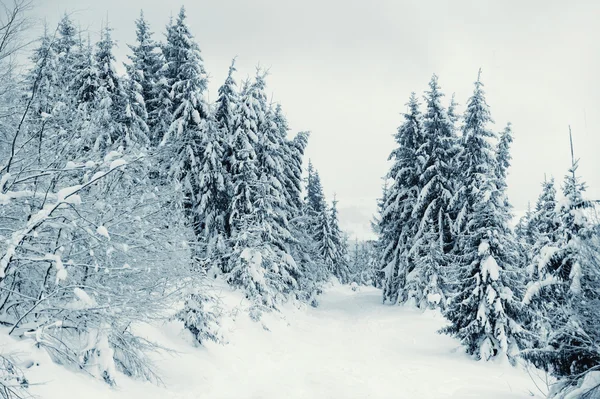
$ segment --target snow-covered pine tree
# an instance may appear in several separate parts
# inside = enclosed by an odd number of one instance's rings
[[[301,271],[290,253],[289,244],[292,240],[288,225],[286,204],[281,183],[282,163],[281,137],[273,120],[273,112],[267,106],[266,101],[264,76],[259,72],[254,83],[246,84],[242,94],[232,148],[232,180],[234,188],[231,217],[233,252],[229,262],[231,271],[228,275],[229,282],[246,290],[248,297],[256,301],[260,312],[260,305],[271,309],[299,288],[298,280],[301,275]]]
[[[238,105],[239,97],[237,90],[237,85],[233,75],[236,70],[235,65],[235,59],[234,57],[229,68],[227,77],[225,81],[218,90],[218,97],[214,107],[214,116],[220,133],[219,138],[223,151],[222,163],[225,171],[225,178],[226,191],[229,197],[227,202],[231,202],[232,183],[231,178],[231,172],[232,168],[231,161],[233,154],[232,143],[235,127],[236,129],[236,114]],[[229,223],[229,213],[226,217],[225,229],[227,238],[231,235],[231,229]]]
[[[190,132],[196,131],[202,119],[208,117],[208,107],[203,95],[207,87],[207,78],[199,48],[187,25],[185,8],[181,7],[176,22],[167,27],[167,40],[163,47],[163,52],[166,64],[165,76],[169,85],[172,105],[173,120],[168,130],[161,139],[161,145],[165,145],[173,135],[173,141],[188,141]]]
[[[531,208],[530,202],[528,202],[527,208],[525,212],[521,218],[520,218],[515,227],[515,233],[517,238],[520,242],[525,248],[530,247],[535,241],[534,227],[533,216],[534,212]]]
[[[380,263],[380,255],[387,244],[381,237],[382,228],[384,227],[381,222],[383,213],[385,209],[385,205],[387,201],[388,185],[388,180],[386,175],[383,179],[382,192],[382,196],[377,199],[377,212],[373,217],[370,223],[372,232],[378,237],[373,244],[374,253],[377,254],[373,260],[374,265],[373,278],[373,286],[379,288],[383,288],[383,283],[385,279],[385,274]]]
[[[222,86],[218,90],[218,97],[215,104],[215,109],[214,113],[218,126],[225,138],[225,142],[229,142],[234,132],[236,121],[236,110],[239,99],[236,86],[237,85],[232,73],[236,72],[235,63],[235,59],[233,59],[229,68],[228,74],[226,79]]]
[[[78,42],[78,32],[74,24],[66,13],[58,24],[56,39],[53,44],[54,46],[54,51],[57,55],[58,59],[57,66],[57,74],[59,78],[59,87],[64,88],[70,87],[73,80],[77,74]],[[70,104],[71,99],[69,93],[65,92],[63,98],[61,99],[64,104]]]
[[[304,152],[308,143],[309,132],[300,132],[291,140],[287,141],[288,156],[285,171],[289,185],[287,190],[288,204],[293,210],[293,204],[298,203],[299,208],[290,215],[290,231],[295,240],[291,243],[290,252],[302,273],[298,280],[299,286],[299,291],[297,295],[299,299],[316,307],[319,303],[316,297],[321,291],[321,285],[329,277],[325,266],[321,261],[317,243],[314,239],[312,227],[313,218],[308,211],[308,207],[302,199],[303,161]],[[295,187],[301,187],[299,192],[294,193]],[[281,129],[282,123],[280,118],[278,123]]]
[[[377,245],[380,251],[379,268],[384,271],[385,277],[383,293],[383,301],[393,303],[404,302],[407,298],[405,287],[407,274],[413,267],[413,261],[410,255],[413,243],[413,238],[417,231],[419,223],[417,219],[412,216],[419,196],[419,179],[421,171],[421,162],[416,154],[424,141],[424,132],[423,121],[416,95],[412,93],[408,103],[408,112],[404,114],[404,122],[398,129],[394,139],[399,146],[390,154],[389,159],[394,162],[386,177],[391,183],[385,192],[378,228],[379,241]]]
[[[536,203],[535,210],[528,209],[527,213],[519,222],[516,231],[523,249],[522,257],[526,263],[527,279],[527,288],[538,285],[547,278],[549,270],[545,267],[547,252],[556,247],[558,238],[559,219],[556,213],[556,191],[553,178],[542,183],[542,191]],[[525,297],[525,302],[531,311],[532,316],[527,329],[535,334],[530,345],[534,347],[540,347],[545,346],[551,328],[548,322],[547,314],[553,305],[551,300],[552,290],[546,290],[537,293],[534,297]]]
[[[503,178],[498,173],[499,169],[494,149],[489,141],[497,136],[487,127],[492,121],[479,76],[473,94],[468,102],[464,117],[462,149],[459,161],[461,176],[458,189],[459,207],[458,253],[449,283],[455,288],[444,313],[451,324],[444,328],[443,332],[457,337],[466,348],[467,352],[479,359],[487,360],[499,356],[512,358],[520,347],[524,332],[521,326],[524,320],[523,306],[518,298],[521,293],[521,278],[514,238],[508,224],[511,217],[505,199]]]
[[[153,33],[148,23],[144,17],[143,11],[140,11],[140,15],[136,22],[136,45],[129,45],[132,54],[128,56],[131,62],[128,71],[129,77],[135,81],[139,87],[138,89],[145,106],[147,115],[146,120],[149,132],[153,130],[160,121],[153,119],[158,116],[156,112],[158,105],[158,97],[157,85],[160,78],[159,74],[164,64],[159,46],[152,38]],[[158,139],[153,134],[151,140],[154,145],[158,144]]]
[[[455,128],[456,129],[457,128],[456,124],[459,122],[460,118],[459,114],[457,112],[457,108],[459,104],[456,102],[455,97],[455,93],[453,93],[451,99],[449,106],[448,105],[447,115],[450,120]]]
[[[31,60],[33,66],[26,76],[28,91],[36,90],[36,94],[34,98],[31,107],[33,117],[36,117],[44,119],[51,115],[54,107],[60,98],[57,98],[57,91],[59,87],[59,77],[57,73],[58,58],[53,43],[55,38],[49,34],[46,26],[44,33],[41,38],[39,47],[34,50]]]
[[[224,150],[222,145],[221,134],[216,121],[211,117],[203,122],[200,146],[202,153],[200,158],[197,200],[194,211],[199,223],[198,230],[200,234],[200,243],[202,247],[202,252],[208,261],[220,263],[224,261],[221,256],[226,252],[226,222],[229,200],[226,184],[227,180],[227,174],[223,165]]]
[[[126,65],[127,74],[127,78],[124,83],[125,106],[123,118],[124,134],[125,132],[124,145],[127,147],[137,144],[147,146],[151,143],[149,138],[150,132],[147,124],[148,118],[148,114],[144,98],[142,82],[143,82],[143,71],[134,65]]]
[[[167,26],[167,39],[162,48],[165,60],[164,77],[168,86],[164,87],[165,81],[161,79],[157,85],[159,102],[158,110],[167,120],[171,120],[170,126],[160,139],[160,162],[167,171],[168,179],[176,182],[182,195],[182,205],[191,225],[193,225],[197,237],[201,237],[200,222],[193,209],[199,200],[198,189],[201,178],[200,169],[202,162],[202,149],[200,145],[202,138],[202,121],[208,117],[208,107],[203,96],[207,86],[207,79],[199,49],[187,25],[185,9],[182,7],[175,22]]]
[[[278,131],[281,138],[281,144],[283,151],[283,178],[282,182],[286,200],[288,206],[292,215],[297,216],[302,208],[302,155],[305,149],[297,146],[298,142],[294,142],[294,140],[288,140],[287,136],[289,129],[286,117],[283,113],[281,105],[277,104],[275,108],[275,112],[273,116],[273,121],[276,125]],[[298,140],[306,141],[308,137],[304,138],[296,136]],[[299,133],[305,135],[308,133]]]
[[[308,219],[308,227],[317,246],[319,255],[326,266],[328,273],[333,273],[335,269],[338,256],[332,229],[331,212],[327,204],[323,190],[319,174],[310,161],[309,162],[308,169],[306,201],[306,207],[304,212]]]
[[[579,379],[590,369],[600,364],[600,355],[589,335],[594,333],[590,328],[598,328],[586,320],[590,317],[590,304],[597,303],[600,299],[597,289],[598,267],[594,254],[584,251],[594,233],[589,218],[591,203],[583,198],[584,184],[577,175],[578,161],[572,156],[572,163],[563,185],[564,200],[560,201],[557,206],[559,223],[555,242],[549,242],[542,248],[538,257],[538,280],[530,283],[523,301],[527,304],[532,303],[544,312],[546,326],[549,330],[547,338],[541,347],[526,351],[521,356],[539,367],[549,371],[558,378]]]
[[[323,211],[326,207],[326,203],[320,178],[318,172],[314,167],[311,161],[309,159],[306,193],[306,197],[305,199],[308,210],[311,213],[315,216]]]
[[[455,185],[454,181],[456,173],[452,163],[457,150],[453,124],[441,102],[442,95],[437,76],[433,75],[425,98],[427,111],[424,115],[423,130],[423,140],[416,154],[421,166],[418,186],[419,194],[412,212],[418,226],[413,245],[410,249],[412,258],[417,260],[413,269],[407,269],[407,290],[409,298],[414,300],[418,306],[434,306],[444,303],[440,300],[446,297],[443,281],[443,270],[449,261],[444,256],[452,247],[450,211],[450,203]],[[434,244],[440,246],[438,250],[433,249]],[[427,270],[418,270],[422,267]]]
[[[281,130],[280,117],[272,106],[267,106],[266,101],[264,75],[259,75],[256,79],[257,84],[261,84],[262,100],[266,109],[264,120],[259,130],[260,134],[257,150],[257,156],[261,181],[267,184],[266,191],[271,199],[269,206],[273,208],[272,216],[265,220],[270,235],[269,242],[276,247],[276,251],[280,253],[281,259],[279,269],[285,293],[295,292],[298,288],[298,282],[301,272],[291,255],[291,245],[296,242],[290,231],[290,225],[289,220],[295,216],[297,210],[293,203],[288,202],[288,195],[285,183],[288,175],[286,171],[288,160],[287,143]]]
[[[77,109],[85,114],[88,118],[93,107],[97,102],[97,96],[100,85],[100,80],[98,67],[94,55],[93,47],[88,36],[87,44],[81,43],[81,50],[75,68],[77,72],[69,87],[71,91],[74,95]]]
[[[331,219],[330,210],[326,204],[323,209],[316,214],[314,238],[318,245],[320,255],[327,267],[329,272],[333,273],[337,256],[331,225]]]
[[[337,206],[338,202],[334,195],[334,200],[332,202],[330,217],[330,224],[332,240],[334,247],[334,252],[335,256],[333,264],[333,275],[337,277],[340,282],[345,284],[349,283],[350,279],[347,238],[341,230],[339,224]]]
[[[250,83],[246,81],[240,100],[231,145],[232,154],[230,160],[233,191],[229,221],[233,236],[242,230],[241,222],[242,216],[253,213],[253,205],[252,184],[258,180],[258,164],[256,150],[259,135],[258,128],[261,119],[265,115],[258,115],[257,102],[254,92],[255,88]]]
[[[555,183],[554,178],[550,178],[542,183],[542,191],[539,196],[533,211],[529,210],[525,217],[523,224],[521,235],[533,255],[529,259],[527,271],[531,280],[535,281],[539,280],[541,276],[545,274],[544,262],[540,265],[543,256],[541,251],[545,247],[555,247],[558,240],[558,233],[560,226],[560,221],[556,212],[557,204]]]
[[[96,45],[95,59],[98,71],[98,75],[99,87],[97,93],[97,103],[94,107],[92,119],[94,134],[92,138],[94,151],[101,152],[106,151],[111,147],[120,144],[125,138],[125,130],[124,123],[127,100],[121,79],[116,72],[115,59],[113,52],[114,43],[111,33],[112,29],[107,25],[101,30],[101,39]]]

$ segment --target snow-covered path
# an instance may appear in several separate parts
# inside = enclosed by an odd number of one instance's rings
[[[82,374],[73,374],[49,363],[40,367],[39,377],[49,383],[34,389],[44,398],[65,398],[64,392],[78,393],[66,397],[107,398],[272,399],[419,398],[528,398],[541,396],[525,371],[502,364],[475,362],[464,355],[455,340],[435,333],[445,322],[436,312],[423,313],[409,308],[381,305],[379,290],[364,287],[354,293],[347,287],[333,286],[322,296],[320,307],[298,310],[290,308],[278,315],[264,315],[262,323],[253,322],[242,312],[228,327],[229,345],[208,344],[206,348],[192,348],[173,325],[147,331],[149,337],[181,353],[157,355],[156,364],[164,378],[165,388],[120,377],[118,388],[112,390]],[[243,301],[237,293],[226,293],[224,301]],[[55,377],[46,377],[51,370]],[[80,396],[86,390],[90,395]]]

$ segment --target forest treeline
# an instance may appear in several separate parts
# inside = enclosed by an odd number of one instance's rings
[[[510,148],[514,135],[510,123],[500,133],[493,130],[491,113],[485,97],[480,71],[472,94],[462,115],[457,114],[457,105],[453,96],[446,109],[437,76],[433,76],[421,103],[415,93],[410,96],[403,122],[395,136],[397,146],[390,155],[392,165],[388,173],[375,225],[379,238],[375,245],[376,282],[381,281],[384,303],[411,303],[421,308],[439,308],[450,324],[439,332],[456,336],[474,358],[482,360],[506,358],[514,364],[522,359],[548,372],[559,380],[550,389],[550,397],[581,397],[598,394],[599,344],[600,320],[597,315],[600,303],[599,226],[594,202],[584,199],[585,185],[577,174],[578,162],[574,157],[571,141],[572,164],[565,175],[559,199],[554,178],[545,179],[534,209],[529,209],[515,228],[511,228],[512,208],[506,193],[506,179],[511,159]]]
[[[267,72],[258,67],[252,79],[237,80],[234,59],[213,103],[207,100],[208,77],[198,45],[188,26],[184,8],[167,23],[163,40],[158,40],[142,13],[135,23],[136,41],[130,46],[124,74],[118,74],[111,28],[107,23],[95,39],[67,15],[39,39],[24,71],[15,67],[15,55],[22,50],[28,2],[17,0],[7,11],[0,34],[0,262],[0,323],[8,336],[34,339],[57,363],[74,366],[114,386],[118,372],[134,378],[159,381],[147,354],[158,346],[136,334],[135,324],[168,319],[179,320],[201,345],[205,340],[220,341],[220,305],[209,284],[218,276],[247,295],[249,316],[256,319],[288,302],[318,306],[318,295],[333,276],[344,284],[380,286],[385,304],[412,304],[420,308],[439,308],[450,324],[440,332],[456,337],[473,357],[480,360],[505,358],[514,364],[528,362],[558,378],[550,396],[595,394],[600,363],[598,228],[593,202],[584,199],[585,186],[578,176],[575,157],[564,180],[560,199],[553,178],[543,181],[540,197],[514,229],[509,225],[514,215],[506,193],[513,135],[511,125],[495,133],[480,75],[461,115],[453,97],[446,108],[438,79],[434,74],[422,100],[413,92],[395,138],[397,145],[390,155],[391,166],[373,225],[378,239],[351,245],[339,226],[337,200],[327,201],[317,170],[310,161],[306,172],[303,167],[309,132],[291,135],[282,106],[266,99]],[[0,383],[4,397],[19,397],[28,386],[27,373],[7,353],[0,358]]]
[[[208,287],[209,280],[220,274],[231,286],[243,290],[251,304],[249,312],[254,319],[290,300],[317,306],[321,286],[333,274],[345,283],[361,275],[350,267],[346,239],[339,227],[336,202],[327,203],[317,170],[310,163],[307,179],[303,175],[303,158],[309,135],[302,131],[291,138],[282,106],[266,100],[266,72],[258,68],[254,78],[237,83],[234,60],[213,104],[207,101],[207,76],[199,48],[189,28],[184,8],[167,25],[163,41],[157,41],[142,14],[135,24],[136,42],[130,46],[123,76],[118,74],[110,25],[105,24],[96,42],[66,14],[55,29],[47,29],[38,42],[24,74],[8,68],[2,78],[0,174],[0,323],[8,328],[7,334],[17,337],[31,337],[59,363],[73,365],[114,385],[116,370],[133,377],[158,380],[146,356],[156,346],[135,334],[135,323],[170,317],[180,320],[201,344],[205,339],[219,340],[219,302]],[[6,356],[3,382],[5,391],[15,395],[29,383]],[[4,39],[12,40],[24,22],[25,2],[16,2],[15,19],[6,21],[8,29]],[[178,303],[185,305],[172,315]],[[10,57],[1,58],[9,65]]]

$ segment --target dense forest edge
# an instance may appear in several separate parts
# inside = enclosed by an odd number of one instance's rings
[[[162,382],[147,355],[160,347],[136,333],[135,324],[177,319],[200,346],[207,340],[224,343],[219,327],[221,303],[211,286],[216,279],[243,293],[249,302],[248,315],[255,321],[287,304],[319,307],[319,296],[332,278],[352,287],[373,286],[382,289],[382,305],[402,305],[441,311],[448,324],[438,332],[455,337],[474,361],[504,360],[515,366],[530,364],[554,378],[547,396],[556,399],[600,396],[600,290],[599,225],[595,202],[586,198],[570,131],[571,165],[558,192],[554,177],[545,178],[535,205],[513,226],[513,209],[506,193],[511,160],[512,125],[495,132],[480,70],[463,112],[453,96],[447,101],[435,74],[423,96],[411,92],[389,159],[391,164],[372,224],[377,240],[352,243],[340,227],[336,199],[327,200],[316,166],[305,158],[310,132],[291,134],[282,105],[267,100],[267,70],[257,68],[252,79],[238,81],[235,57],[213,103],[206,99],[208,76],[184,8],[166,24],[163,41],[157,40],[142,12],[135,22],[136,42],[130,45],[124,73],[119,75],[110,25],[106,23],[96,41],[67,14],[36,41],[28,43],[30,2],[17,0],[5,6],[0,29],[0,310],[1,333],[23,340],[32,340],[58,363],[117,386],[117,374],[158,383]],[[27,371],[8,350],[0,354],[0,396],[7,398],[27,397]],[[25,68],[17,62],[21,53],[29,54]]]

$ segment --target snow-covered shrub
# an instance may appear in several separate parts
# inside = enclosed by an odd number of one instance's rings
[[[175,318],[183,322],[185,327],[199,344],[203,344],[207,340],[219,343],[223,342],[223,338],[220,331],[219,319],[221,315],[218,299],[204,292],[205,288],[200,289],[196,288],[192,288],[194,292],[188,294],[185,300],[184,308],[175,315]]]

